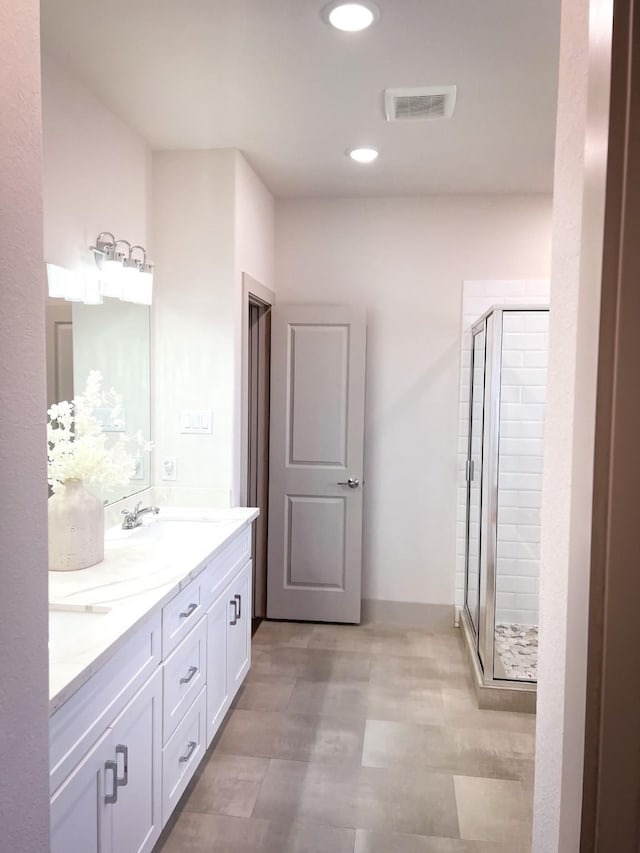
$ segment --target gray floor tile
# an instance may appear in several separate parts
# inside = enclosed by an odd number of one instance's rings
[[[263,622],[253,640],[253,665],[213,753],[199,770],[162,853],[417,853],[530,853],[535,718],[531,715],[478,710],[462,645],[456,632],[437,634],[373,624],[353,626]]]
[[[463,658],[457,659],[392,655],[385,655],[379,654],[372,657],[370,676],[370,682],[395,687],[402,690],[415,686],[433,684],[463,687],[468,683],[468,668]]]
[[[456,776],[454,781],[460,825],[460,833],[462,838],[488,841],[530,843],[532,816],[532,792],[531,787],[519,782],[491,779]]]
[[[229,718],[216,750],[226,754],[247,755],[305,761],[361,764],[365,721],[353,718],[290,713],[235,710]]]
[[[263,621],[254,635],[253,640],[253,645],[282,645],[296,647],[307,647],[315,627],[314,623],[277,622],[272,621]]]
[[[308,647],[323,650],[356,652],[364,654],[370,654],[374,639],[371,632],[364,627],[348,625],[327,625],[323,624],[315,626],[310,638]]]
[[[185,805],[183,810],[241,817],[250,817],[252,813],[262,782],[268,768],[268,759],[248,756],[226,755],[216,750],[203,769]]]
[[[518,713],[503,711],[479,710],[472,687],[464,687],[442,686],[442,693],[444,719],[445,725],[462,728],[495,729],[501,731],[523,732],[535,736],[536,719],[534,714]]]
[[[275,821],[271,821],[264,845],[264,850],[260,853],[353,853],[355,838],[355,830],[348,828],[340,828],[326,825],[320,826],[316,824],[304,823],[299,821],[280,823]]]
[[[162,847],[162,853],[216,853],[263,853],[268,835],[270,821],[198,813],[183,811],[180,815],[169,836]]]
[[[271,674],[305,679],[315,681],[368,681],[371,667],[371,660],[369,656],[350,652],[334,652],[323,650],[281,646],[256,645],[252,650],[252,668],[255,673],[265,675]]]
[[[363,766],[403,768],[413,761],[419,762],[420,766],[436,771],[461,775],[516,780],[529,780],[533,769],[533,736],[524,733],[492,730],[468,729],[373,720],[367,720],[363,756]]]
[[[275,711],[286,710],[296,683],[296,679],[284,676],[266,675],[258,673],[250,672],[239,692],[235,707],[240,709],[262,711]]]
[[[365,830],[357,830],[354,853],[530,853],[530,845],[523,844],[519,845],[445,838],[441,838],[391,833],[378,833]]]
[[[335,826],[354,828],[364,828],[449,837],[459,837],[457,814],[451,776],[421,772],[411,769],[400,771],[372,768],[329,765],[272,760],[254,808],[254,817],[283,821],[297,819]]]
[[[312,682],[300,679],[296,683],[287,710],[299,713],[319,713],[368,719],[391,720],[438,724],[443,724],[444,718],[441,690],[438,686],[433,688],[414,686],[399,693],[397,689],[363,682],[344,683]]]

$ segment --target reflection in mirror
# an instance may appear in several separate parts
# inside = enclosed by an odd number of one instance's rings
[[[46,309],[47,363],[47,405],[70,399],[84,391],[90,369],[102,372],[104,389],[113,389],[123,397],[124,424],[111,423],[109,409],[98,413],[105,432],[112,432],[114,441],[123,432],[132,438],[129,451],[135,456],[139,448],[134,438],[139,432],[145,440],[150,439],[150,365],[149,361],[150,311],[148,306],[105,297],[102,304],[90,305],[48,297]],[[125,498],[150,486],[150,462],[148,453],[142,453],[135,475],[128,485],[111,489],[98,495],[106,504]]]

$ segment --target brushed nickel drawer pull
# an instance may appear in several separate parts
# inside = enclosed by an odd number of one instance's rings
[[[116,783],[117,787],[128,785],[128,747],[125,745],[117,745],[115,750],[116,754],[116,766],[117,764],[117,756],[122,755],[124,759],[124,769],[122,778],[116,778]]]
[[[198,668],[195,666],[190,666],[188,670],[188,675],[180,678],[180,684],[188,684],[193,678],[198,671]]]
[[[180,756],[179,761],[181,763],[186,763],[190,758],[195,750],[197,746],[197,741],[190,741],[186,753],[182,756]]]
[[[236,599],[238,603],[238,611],[237,618],[241,620],[242,612],[242,596],[238,594],[234,594],[234,599]]]
[[[105,795],[104,800],[105,804],[113,804],[117,803],[118,797],[117,770],[117,765],[116,761],[105,761],[105,773],[112,770],[113,776],[113,789],[111,794]],[[106,786],[106,777],[105,779],[105,788]]]
[[[179,613],[179,618],[186,618],[190,617],[193,613],[199,606],[196,602],[191,602],[185,611]]]
[[[234,615],[232,619],[229,624],[233,626],[237,625],[238,621],[238,609],[237,602],[235,598],[230,600],[230,604],[234,609]]]

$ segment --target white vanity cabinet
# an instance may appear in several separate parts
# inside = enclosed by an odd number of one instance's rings
[[[252,604],[251,595],[252,563],[248,562],[229,587],[227,592],[228,604],[227,673],[229,694],[232,700],[238,691],[250,667],[251,631],[251,616]]]
[[[108,823],[107,806],[104,801],[104,770],[106,762],[110,759],[110,733],[106,732],[56,792],[51,801],[50,819],[51,823],[51,853],[67,853],[74,850],[81,850],[85,853],[101,853],[111,849],[110,827]]]
[[[250,667],[251,631],[251,596],[252,562],[248,561],[219,596],[207,612],[207,744],[210,744]]]
[[[150,853],[224,718],[250,667],[251,625],[251,528],[246,526],[231,534],[216,556],[187,583],[181,583],[174,596],[146,612],[146,616],[103,666],[91,669],[93,673],[50,718],[51,853]]]
[[[85,853],[147,853],[151,851],[161,831],[161,702],[162,692],[161,675],[158,670],[126,706],[113,723],[51,799],[51,853],[69,853],[76,850]]]

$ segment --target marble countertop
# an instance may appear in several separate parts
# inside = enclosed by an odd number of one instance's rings
[[[162,607],[203,570],[234,536],[258,518],[259,510],[250,507],[221,510],[162,507],[159,516],[146,516],[143,528],[125,532],[116,526],[106,532],[104,561],[90,568],[73,572],[49,572],[49,648],[50,670],[49,679],[50,715],[66,701],[109,659],[153,610]],[[200,522],[189,526],[187,536],[165,535],[163,522]]]

